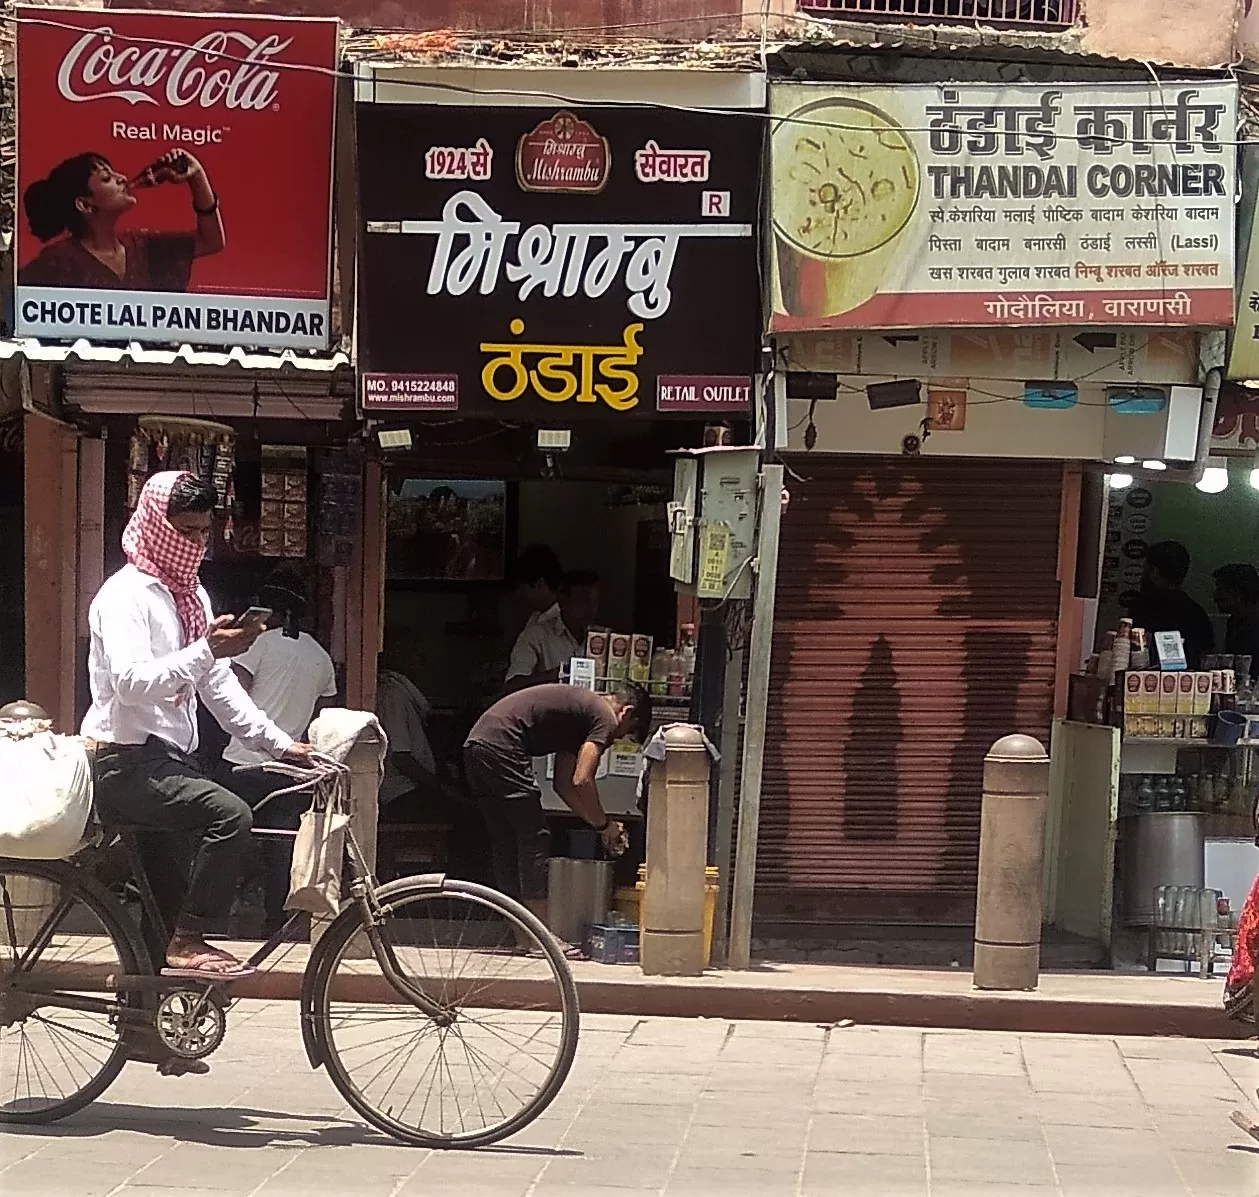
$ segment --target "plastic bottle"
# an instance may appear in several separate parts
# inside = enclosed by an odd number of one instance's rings
[[[694,624],[683,624],[680,629],[681,635],[681,641],[678,652],[680,659],[681,669],[689,689],[695,672],[696,654],[696,633]]]
[[[668,692],[669,676],[672,670],[672,663],[673,651],[667,648],[661,647],[655,649],[652,656],[649,683],[650,693],[654,696],[665,696]]]
[[[1128,671],[1130,667],[1132,640],[1131,636],[1133,625],[1131,619],[1122,619],[1113,644],[1113,667],[1116,674]]]

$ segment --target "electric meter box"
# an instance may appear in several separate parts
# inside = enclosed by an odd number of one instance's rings
[[[755,551],[756,519],[761,450],[753,447],[718,446],[702,449],[676,451],[673,497],[668,509],[671,539],[670,574],[679,591],[704,599],[749,598],[753,590],[751,561]]]

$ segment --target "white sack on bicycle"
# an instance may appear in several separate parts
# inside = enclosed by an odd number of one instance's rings
[[[93,791],[92,773],[86,746],[80,738],[58,735],[46,730],[31,730],[29,724],[6,725],[0,720],[0,774],[4,779],[0,808],[0,856],[33,860],[67,859],[81,846],[91,810]]]

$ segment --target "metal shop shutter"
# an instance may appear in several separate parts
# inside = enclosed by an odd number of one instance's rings
[[[783,523],[759,840],[756,914],[766,922],[869,920],[926,924],[963,923],[972,917],[976,880],[983,757],[995,738],[1019,730],[1047,742],[1052,722],[1059,588],[1057,571],[1062,465],[972,461],[831,460],[806,457],[794,462],[805,481],[789,483],[792,499]]]

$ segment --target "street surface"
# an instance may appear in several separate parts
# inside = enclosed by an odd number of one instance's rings
[[[153,1068],[131,1064],[97,1105],[53,1128],[14,1130],[0,1137],[0,1192],[6,1197],[265,1197],[305,1194],[334,1197],[626,1197],[631,1193],[708,1197],[1252,1197],[1259,1192],[1259,1146],[1228,1120],[1238,1106],[1254,1115],[1259,1068],[1248,1044],[1174,1039],[1108,1038],[599,1016],[585,1018],[577,1062],[563,1093],[542,1119],[506,1145],[473,1153],[438,1153],[399,1146],[363,1126],[342,1104],[326,1076],[308,1070],[300,1042],[296,1003],[243,1003],[206,1078],[162,1079]]]

